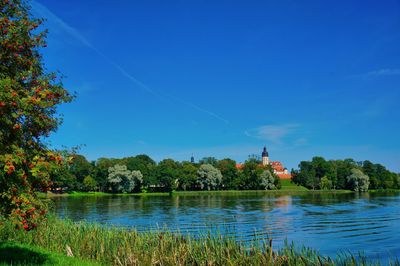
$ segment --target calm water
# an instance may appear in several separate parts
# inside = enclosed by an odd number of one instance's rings
[[[81,220],[93,221],[123,227],[132,227],[140,231],[165,227],[173,231],[178,230],[183,233],[190,233],[194,235],[207,231],[217,231],[223,234],[234,235],[241,241],[247,241],[255,237],[262,238],[272,237],[275,248],[282,246],[285,240],[293,241],[298,245],[305,245],[319,250],[322,254],[333,256],[339,252],[350,251],[354,252],[364,251],[367,256],[376,259],[381,259],[395,256],[400,257],[400,193],[332,194],[279,195],[225,196],[218,195],[141,197],[129,196],[83,197],[76,198],[68,197],[54,199],[56,212],[62,217],[68,217],[76,221]]]

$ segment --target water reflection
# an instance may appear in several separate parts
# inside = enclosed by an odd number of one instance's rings
[[[333,255],[340,251],[364,251],[370,256],[375,258],[391,256],[400,256],[400,230],[398,226],[400,215],[400,193],[365,193],[361,194],[347,193],[340,194],[330,193],[306,193],[297,195],[274,194],[246,195],[240,195],[160,196],[148,197],[126,196],[89,197],[71,198],[55,198],[55,210],[61,217],[68,217],[74,220],[85,220],[126,227],[133,227],[140,231],[165,227],[169,230],[198,235],[207,231],[218,232],[227,235],[234,235],[239,241],[247,241],[256,237],[260,239],[272,237],[275,247],[282,246],[285,239],[317,249],[327,255]]]

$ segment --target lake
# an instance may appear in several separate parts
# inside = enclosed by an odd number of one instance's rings
[[[258,193],[253,194],[211,195],[137,196],[65,197],[53,198],[55,203],[55,212],[62,217],[67,217],[75,221],[83,220],[121,227],[134,228],[139,231],[167,228],[171,231],[179,231],[184,234],[189,233],[195,236],[209,231],[226,235],[233,235],[240,241],[248,241],[255,238],[262,239],[272,238],[274,247],[281,247],[286,239],[295,242],[296,246],[304,245],[319,250],[321,254],[333,256],[340,252],[355,252],[362,251],[370,258],[381,260],[390,257],[400,257],[400,193],[307,193],[294,195],[282,193],[278,194],[270,194]]]

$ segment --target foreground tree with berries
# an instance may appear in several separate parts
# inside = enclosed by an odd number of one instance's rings
[[[72,98],[55,74],[46,72],[42,60],[40,49],[46,46],[46,31],[41,31],[37,28],[42,24],[42,20],[34,18],[30,15],[28,3],[23,0],[0,0],[0,141],[0,217],[11,218],[15,223],[17,228],[32,229],[36,226],[37,221],[45,214],[46,208],[36,195],[34,191],[47,191],[50,186],[50,175],[57,171],[65,161],[60,153],[49,150],[43,142],[44,138],[48,137],[51,132],[55,131],[60,123],[60,119],[57,115],[57,106],[63,103],[70,102]]]

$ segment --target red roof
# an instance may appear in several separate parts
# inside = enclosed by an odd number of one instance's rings
[[[282,164],[282,163],[277,161],[275,162],[271,162],[271,166],[274,170],[283,172],[285,169]]]
[[[244,164],[240,163],[238,164],[236,164],[236,168],[238,169],[242,169],[244,166]]]

